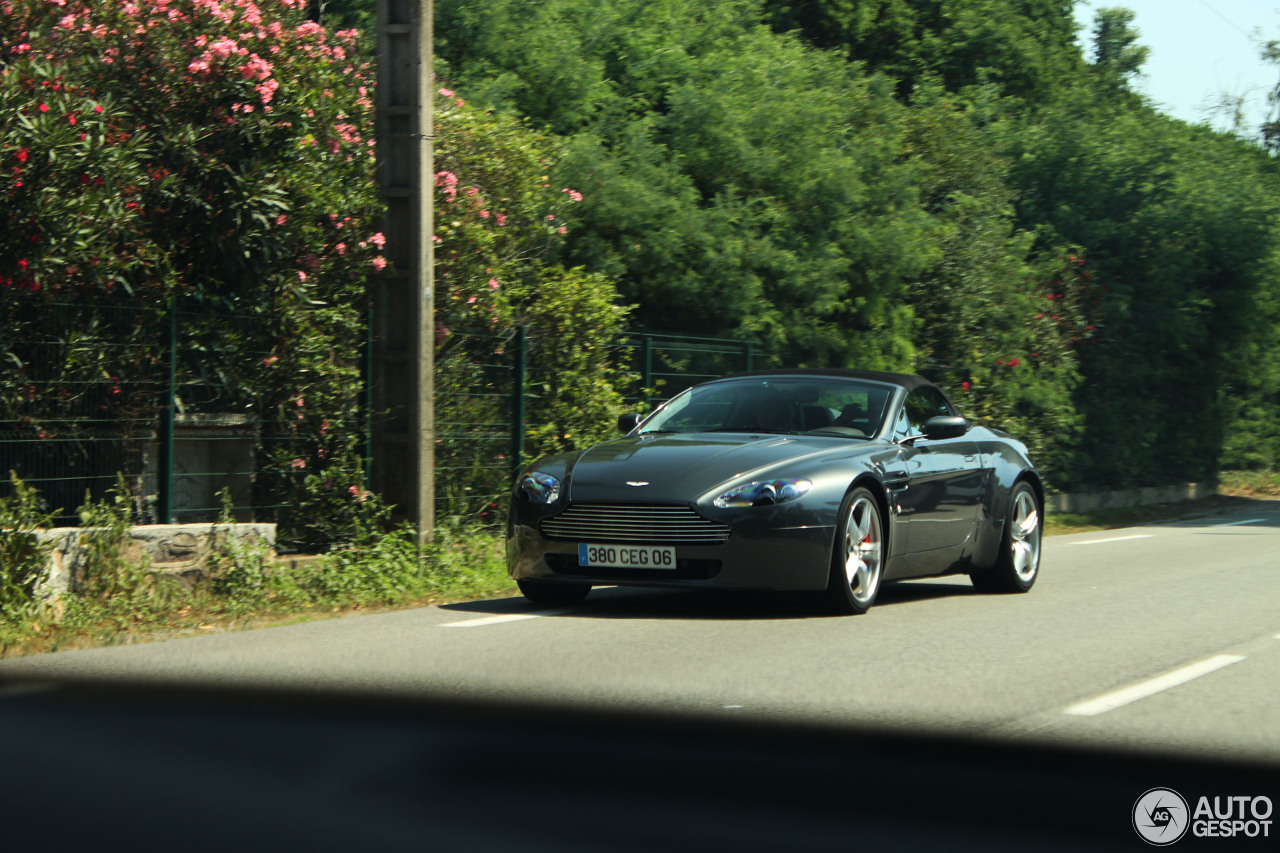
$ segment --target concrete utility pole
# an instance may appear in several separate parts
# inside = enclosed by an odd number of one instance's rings
[[[379,278],[373,302],[373,403],[374,413],[372,480],[375,492],[398,507],[398,514],[415,525],[421,545],[429,539],[434,525],[434,346],[432,85],[433,0],[377,0],[377,176],[387,215],[383,231],[387,240],[384,252],[391,265]]]

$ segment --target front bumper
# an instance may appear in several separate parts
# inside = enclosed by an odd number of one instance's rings
[[[539,518],[513,518],[509,527],[507,549],[509,573],[512,578],[571,581],[599,584],[770,591],[819,591],[827,588],[834,528],[828,525],[773,526],[753,521],[729,522],[730,534],[724,542],[716,544],[683,544],[653,540],[642,544],[675,546],[677,561],[676,569],[620,569],[578,567],[578,541],[548,537],[542,533]],[[639,544],[598,537],[585,544]]]

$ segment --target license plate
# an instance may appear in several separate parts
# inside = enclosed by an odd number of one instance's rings
[[[579,565],[583,567],[628,568],[673,570],[677,567],[675,548],[668,546],[628,546],[580,544],[578,548]]]

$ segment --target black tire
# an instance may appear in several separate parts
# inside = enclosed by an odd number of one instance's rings
[[[844,615],[864,614],[874,603],[883,582],[885,562],[885,528],[880,507],[873,494],[865,488],[859,487],[848,492],[841,505],[832,552],[829,584],[825,594],[826,602],[832,611]]]
[[[1027,481],[1016,483],[1010,496],[1009,512],[1001,542],[1000,551],[995,565],[986,571],[970,573],[972,584],[981,592],[1002,593],[1024,593],[1030,590],[1038,576],[1043,528],[1043,512],[1035,490]]]
[[[535,604],[550,606],[576,605],[582,602],[591,590],[591,584],[520,579],[516,582],[524,597]]]

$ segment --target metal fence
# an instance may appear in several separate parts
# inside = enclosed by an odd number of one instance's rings
[[[323,456],[323,448],[307,446],[305,436],[281,427],[279,418],[263,418],[265,388],[253,384],[272,354],[242,343],[253,336],[242,335],[232,363],[224,363],[218,339],[251,319],[230,313],[211,320],[206,307],[172,311],[162,317],[129,308],[96,313],[95,337],[83,339],[85,370],[68,369],[67,335],[49,335],[47,340],[0,339],[0,351],[23,352],[21,372],[7,376],[5,401],[0,414],[0,476],[11,472],[37,489],[62,525],[79,523],[75,510],[87,500],[101,500],[123,475],[137,500],[140,523],[210,521],[220,516],[226,499],[238,520],[273,520],[291,511],[290,489],[297,493],[309,461]],[[437,357],[436,448],[436,514],[493,522],[500,518],[512,475],[543,442],[545,401],[541,397],[557,365],[530,363],[527,331],[515,328],[504,346],[488,349],[462,346]],[[750,342],[633,332],[617,343],[611,356],[630,380],[622,392],[635,411],[644,411],[698,381],[753,368],[758,349]],[[127,377],[92,372],[113,361],[135,366]],[[77,305],[48,306],[83,324]],[[370,465],[394,463],[365,458],[364,485]],[[365,366],[360,381],[367,388],[367,359],[353,358]],[[6,475],[0,483],[0,496],[11,490]],[[203,351],[218,352],[219,359],[201,359]]]
[[[270,354],[251,347],[221,347],[217,359],[203,357],[230,339],[252,340],[252,333],[239,336],[256,318],[202,306],[160,313],[142,308],[52,302],[28,306],[42,313],[42,322],[2,336],[0,350],[6,357],[3,401],[0,405],[0,475],[14,474],[37,490],[59,524],[77,524],[77,509],[88,501],[100,501],[122,478],[138,500],[136,515],[140,522],[201,521],[217,518],[229,497],[233,514],[242,519],[288,506],[266,502],[262,495],[279,491],[263,488],[277,473],[268,462],[271,448],[286,438],[266,429],[259,411],[264,391],[251,381]],[[11,490],[7,476],[1,476],[0,496]]]
[[[533,364],[528,357],[530,334],[523,328],[513,330],[510,345],[482,360],[446,356],[437,360],[436,435],[437,517],[457,516],[490,520],[501,516],[512,475],[530,458],[550,424],[540,417],[543,390],[549,385],[548,374],[556,371],[555,363]],[[752,342],[651,333],[628,333],[615,347],[612,355],[620,371],[629,377],[621,391],[631,410],[644,413],[693,384],[729,373],[752,370],[759,350]],[[612,423],[594,426],[607,431],[615,427]]]

